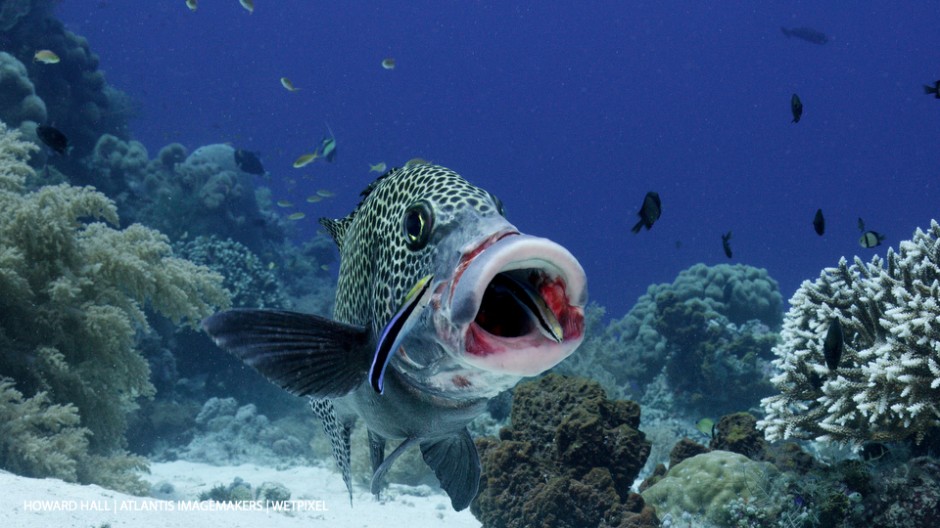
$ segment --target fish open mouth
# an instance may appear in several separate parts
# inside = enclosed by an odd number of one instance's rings
[[[492,237],[464,255],[451,286],[450,305],[451,330],[462,337],[462,361],[472,366],[490,371],[519,375],[535,375],[550,368],[571,354],[582,341],[584,329],[583,307],[586,301],[586,280],[583,270],[575,258],[565,249],[552,241],[513,232]]]

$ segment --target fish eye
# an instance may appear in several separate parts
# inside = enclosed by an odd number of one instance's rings
[[[434,219],[433,212],[429,204],[425,201],[421,201],[410,206],[405,212],[403,219],[403,228],[406,244],[409,249],[413,251],[417,251],[424,248],[430,240]]]

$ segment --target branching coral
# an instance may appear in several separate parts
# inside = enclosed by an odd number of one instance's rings
[[[111,457],[108,462],[88,463],[100,467],[132,467],[138,463],[121,455],[127,412],[135,408],[137,398],[153,394],[147,363],[136,348],[136,336],[150,329],[144,309],[148,307],[176,322],[194,326],[217,307],[229,306],[228,294],[221,286],[222,276],[173,255],[167,239],[158,232],[135,224],[121,231],[92,220],[100,219],[117,226],[118,219],[114,203],[91,187],[45,186],[34,192],[25,192],[23,184],[31,172],[24,157],[32,148],[0,124],[0,254],[0,374],[15,380],[18,390],[30,395],[46,392],[52,403],[76,405],[83,425],[91,431],[90,454]],[[113,482],[90,467],[79,469],[78,477]]]
[[[39,478],[54,477],[70,481],[76,481],[78,460],[87,448],[89,431],[79,426],[80,417],[74,405],[50,404],[48,394],[41,392],[25,400],[22,394],[15,389],[10,379],[0,378],[0,462],[2,467],[16,473]]]
[[[839,441],[856,445],[866,441],[922,440],[930,428],[940,425],[940,225],[933,220],[928,231],[917,230],[911,241],[902,241],[896,254],[891,248],[884,259],[877,256],[867,265],[857,257],[851,267],[843,257],[837,267],[825,269],[815,282],[805,281],[794,295],[781,332],[782,343],[773,349],[778,358],[773,363],[781,372],[771,380],[782,393],[762,400],[767,416],[759,423],[770,440],[792,437]],[[829,326],[834,319],[840,320],[844,336],[844,350],[838,367],[830,371],[824,358],[823,343]]]

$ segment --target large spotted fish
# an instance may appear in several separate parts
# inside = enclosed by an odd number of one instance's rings
[[[582,267],[566,249],[546,239],[523,235],[505,219],[499,199],[444,167],[418,163],[390,171],[368,186],[358,207],[344,219],[320,219],[339,247],[341,261],[333,320],[300,313],[264,310],[235,310],[218,313],[204,321],[204,327],[218,345],[239,357],[272,381],[295,395],[309,397],[331,441],[333,453],[351,495],[349,431],[358,417],[367,428],[373,469],[372,492],[378,494],[389,465],[407,448],[417,444],[457,511],[467,507],[477,492],[480,475],[479,455],[465,426],[485,409],[487,400],[525,377],[541,373],[568,357],[583,341],[586,280]],[[401,441],[386,459],[385,446],[387,440]]]

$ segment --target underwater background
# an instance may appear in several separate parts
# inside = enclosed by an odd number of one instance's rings
[[[331,4],[307,0],[239,1],[161,2],[2,0],[0,16],[0,119],[34,148],[3,134],[0,191],[0,414],[12,424],[0,441],[0,468],[25,476],[50,477],[153,497],[180,497],[136,473],[149,465],[184,460],[223,466],[249,462],[270,467],[330,463],[327,443],[305,401],[286,395],[213,346],[197,327],[201,318],[226,307],[284,308],[330,315],[338,267],[336,250],[315,220],[345,217],[359,201],[359,192],[387,169],[419,157],[452,169],[502,199],[508,219],[525,232],[550,238],[573,252],[587,273],[591,303],[583,347],[552,373],[499,398],[471,429],[483,460],[482,491],[470,510],[483,526],[927,526],[940,516],[940,366],[940,251],[938,155],[940,52],[940,7],[934,4],[799,2],[759,5],[704,2],[358,2]],[[409,486],[436,486],[415,453],[388,480]],[[662,213],[649,228],[631,233],[648,191],[659,193]],[[225,481],[204,498],[235,501],[259,492]],[[52,126],[67,137],[68,149],[58,154],[39,126]],[[368,483],[368,462],[359,430],[356,484]],[[239,151],[256,155],[264,174],[254,174],[232,156]],[[825,342],[833,320],[842,321],[838,356]],[[691,474],[709,482],[700,489],[682,489],[681,480]],[[335,141],[335,159],[322,157],[327,139]],[[320,157],[298,169],[299,157],[316,151]],[[817,209],[825,215],[825,229],[813,225]],[[803,106],[795,122],[794,93]],[[110,225],[88,228],[90,217]]]

